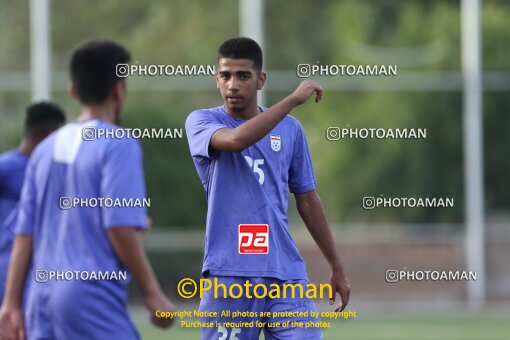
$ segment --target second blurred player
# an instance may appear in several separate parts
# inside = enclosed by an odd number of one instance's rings
[[[84,127],[96,129],[118,129],[117,123],[127,94],[125,81],[115,75],[116,64],[129,62],[130,54],[118,44],[107,41],[93,41],[80,46],[74,51],[70,65],[71,80],[70,93],[81,102],[81,111],[78,120],[64,126],[45,140],[35,151],[29,163],[21,198],[16,233],[5,298],[0,314],[0,335],[9,338],[22,334],[24,329],[21,308],[22,287],[31,259],[35,270],[41,271],[119,272],[127,269],[133,275],[141,290],[147,307],[152,314],[157,310],[173,311],[174,307],[161,290],[138,238],[137,230],[147,228],[146,211],[145,207],[78,207],[63,210],[60,205],[62,197],[129,199],[144,199],[146,195],[142,159],[142,151],[138,141],[129,138],[84,140]],[[43,338],[68,339],[139,339],[138,335],[127,308],[127,280],[51,280],[45,275],[46,282],[33,284],[29,292],[26,317],[26,331],[28,339]],[[166,327],[171,324],[171,319],[152,318],[157,326]],[[36,280],[41,278],[28,274]]]

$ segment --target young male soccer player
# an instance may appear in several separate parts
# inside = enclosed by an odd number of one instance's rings
[[[316,184],[311,159],[302,127],[297,120],[287,115],[295,107],[303,103],[315,92],[317,103],[321,98],[323,90],[316,81],[305,81],[290,95],[268,109],[257,106],[257,91],[262,89],[267,77],[262,70],[262,52],[257,43],[249,38],[232,38],[219,46],[216,82],[225,104],[215,108],[193,111],[186,120],[186,129],[191,153],[198,173],[206,192],[208,204],[206,239],[203,275],[227,287],[237,284],[244,287],[247,279],[252,286],[290,283],[303,285],[306,290],[307,278],[305,264],[288,230],[287,206],[289,189],[295,196],[299,212],[309,231],[330,264],[332,271],[330,281],[334,291],[340,293],[341,303],[335,310],[343,310],[348,303],[350,287],[332,237],[321,201],[315,190]],[[215,298],[213,289],[206,292],[201,302],[200,310],[220,313],[224,310],[264,312],[297,312],[316,311],[312,300],[299,298],[266,299],[248,298],[245,294],[239,298]],[[203,328],[202,339],[258,339],[261,328],[230,328],[221,326],[217,328]],[[273,328],[264,327],[265,339],[320,339],[321,331],[317,328],[279,327]],[[315,321],[309,317],[285,317],[270,319],[261,317],[260,322]],[[225,318],[207,318],[206,321],[235,322],[248,320]]]
[[[51,276],[50,271],[72,273],[77,271],[91,277],[129,270],[140,286],[148,309],[153,313],[152,322],[164,328],[172,322],[168,319],[159,319],[154,316],[156,309],[173,311],[174,307],[162,292],[138,239],[137,229],[146,228],[146,210],[142,207],[103,206],[99,207],[71,207],[63,197],[87,199],[102,198],[133,200],[145,198],[145,190],[141,148],[138,141],[129,138],[85,140],[84,132],[93,129],[119,129],[116,125],[126,97],[126,85],[124,80],[116,76],[116,64],[129,62],[129,53],[117,43],[106,41],[93,41],[79,46],[72,55],[70,66],[71,80],[70,92],[82,104],[78,120],[68,124],[51,135],[36,148],[29,162],[20,202],[19,214],[5,297],[0,314],[0,337],[13,338],[24,334],[21,312],[22,288],[30,261],[34,272],[29,274],[35,280],[29,291],[26,316],[26,331],[29,339],[51,338],[58,339],[135,339],[139,337],[127,310],[127,281],[118,276],[119,280],[81,280],[82,274],[69,280]]]
[[[18,148],[6,152],[0,155],[0,306],[2,303],[5,283],[14,234],[14,226],[17,216],[17,209],[15,209],[20,197],[26,167],[29,157],[36,146],[53,131],[57,129],[65,123],[65,117],[64,113],[57,105],[47,102],[40,102],[29,106],[26,110],[23,137]]]

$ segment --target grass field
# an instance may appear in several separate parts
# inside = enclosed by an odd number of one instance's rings
[[[443,315],[439,314],[422,316],[416,314],[387,317],[383,316],[359,317],[355,319],[333,321],[330,328],[323,331],[324,339],[329,340],[351,339],[360,340],[365,339],[412,340],[427,339],[448,340],[452,339],[465,340],[510,340],[510,314],[502,315],[489,315],[483,314],[479,316],[471,315]],[[137,317],[136,322],[143,339],[153,340],[168,339],[178,339],[183,340],[200,339],[200,330],[181,329],[177,327],[167,331],[161,331],[151,326],[146,318]]]

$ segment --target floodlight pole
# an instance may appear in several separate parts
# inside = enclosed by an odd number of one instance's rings
[[[483,306],[485,302],[486,286],[485,259],[484,195],[483,172],[483,128],[481,52],[480,0],[462,0],[461,5],[462,57],[463,84],[464,136],[464,166],[466,237],[465,241],[466,257],[466,270],[475,270],[477,274],[477,281],[468,281],[467,291],[469,308],[475,309]]]
[[[258,42],[264,54],[264,23],[265,19],[264,10],[264,0],[239,0],[239,27],[240,35],[251,38]],[[258,102],[259,106],[265,106],[265,91],[263,90],[258,92]],[[267,58],[263,59],[267,61]]]
[[[51,100],[51,72],[50,43],[50,0],[30,0],[30,14],[31,64],[31,83],[32,101]]]

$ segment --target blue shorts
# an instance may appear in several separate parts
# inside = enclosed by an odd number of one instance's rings
[[[205,292],[200,304],[200,312],[217,312],[219,317],[205,317],[200,321],[209,323],[213,322],[213,325],[221,325],[217,327],[202,327],[202,339],[207,340],[217,339],[222,340],[236,339],[243,340],[258,340],[262,329],[266,340],[275,339],[281,340],[288,339],[311,340],[322,339],[322,333],[320,328],[312,327],[275,327],[278,323],[282,326],[286,321],[288,326],[293,322],[301,322],[305,324],[310,322],[314,323],[320,321],[310,316],[310,311],[317,312],[314,302],[308,298],[292,297],[282,298],[272,298],[268,296],[264,298],[255,298],[251,292],[252,298],[247,298],[246,293],[237,299],[231,297],[223,298],[223,289],[218,289],[217,298],[214,297],[214,288]],[[210,280],[218,279],[218,283],[226,286],[228,290],[231,285],[236,284],[244,287],[247,280],[254,286],[260,284],[264,284],[269,292],[272,288],[271,283],[280,285],[287,284],[301,284],[306,288],[307,280],[300,280],[284,281],[273,278],[209,276]],[[268,311],[270,316],[277,312],[295,312],[293,316],[282,316],[268,317]],[[224,327],[225,323],[238,323],[241,327]],[[234,295],[238,295],[239,290],[235,286],[233,289]],[[244,314],[239,313],[234,317],[234,312],[249,312]],[[262,289],[258,289],[259,295],[263,294]],[[262,312],[266,315],[261,316]]]
[[[140,337],[129,314],[127,306],[127,293],[125,287],[115,281],[59,281],[61,282],[36,283],[30,288],[25,314],[25,323],[27,339],[117,339],[138,340]],[[51,290],[41,286],[40,285],[51,285]]]

